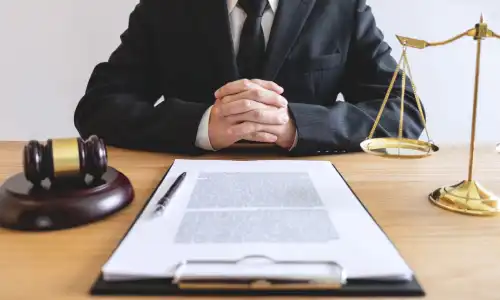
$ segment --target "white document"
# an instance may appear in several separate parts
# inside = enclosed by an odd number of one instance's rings
[[[297,161],[293,160],[245,161],[176,160],[133,227],[102,269],[104,279],[109,281],[130,279],[171,278],[177,276],[182,271],[184,275],[239,276],[298,277],[302,276],[319,277],[328,277],[332,270],[325,262],[337,263],[343,268],[349,279],[406,280],[412,278],[412,272],[396,249],[374,221],[330,162],[326,161]],[[163,214],[156,217],[153,212],[158,201],[182,172],[188,172],[185,180]],[[186,270],[185,261],[221,261],[220,264],[200,264]],[[311,264],[283,265],[272,261],[307,262]],[[249,263],[244,258],[264,257],[266,261]],[[223,261],[241,261],[237,264],[227,264]]]

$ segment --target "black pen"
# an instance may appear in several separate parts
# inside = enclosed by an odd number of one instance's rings
[[[161,214],[164,210],[185,178],[186,176],[186,172],[185,172],[180,175],[177,178],[173,184],[162,198],[158,202],[155,210],[155,214]]]

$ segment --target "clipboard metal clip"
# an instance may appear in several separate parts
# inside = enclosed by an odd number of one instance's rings
[[[175,285],[184,290],[238,290],[271,291],[324,290],[331,290],[340,289],[346,284],[347,278],[345,271],[339,264],[329,261],[277,261],[261,256],[250,256],[239,260],[189,260],[181,262],[177,267],[173,280]],[[243,262],[259,259],[261,263],[249,264]],[[265,259],[268,263],[262,263]]]

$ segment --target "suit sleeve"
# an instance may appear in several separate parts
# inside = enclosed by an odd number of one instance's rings
[[[325,106],[297,103],[289,103],[290,109],[298,130],[298,143],[294,151],[298,154],[310,154],[330,152],[355,152],[361,150],[360,143],[367,138],[372,128],[398,64],[391,55],[391,48],[384,42],[382,33],[376,26],[375,20],[370,8],[364,0],[356,0],[355,25],[352,33],[347,62],[341,85],[344,101],[338,101],[330,106]],[[374,137],[397,136],[399,129],[402,82],[399,76],[388,100],[376,131]],[[423,124],[410,82],[407,80],[405,96],[403,136],[409,138],[419,138],[423,130]]]
[[[200,149],[195,146],[198,128],[201,118],[210,105],[184,101],[177,98],[168,98],[157,104],[163,92],[160,83],[160,75],[157,66],[157,55],[152,36],[153,32],[150,22],[151,16],[151,9],[149,0],[141,0],[130,15],[128,28],[121,36],[121,42],[119,46],[111,55],[108,61],[98,64],[92,72],[85,94],[76,107],[74,118],[75,127],[83,138],[95,134],[103,138],[107,145],[125,148],[154,151],[163,151],[187,153],[197,153]]]

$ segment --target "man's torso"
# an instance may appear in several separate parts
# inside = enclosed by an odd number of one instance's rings
[[[300,102],[327,105],[336,100],[339,93],[349,50],[349,45],[355,22],[356,1],[320,0],[285,0],[281,2],[275,18],[267,48],[267,63],[261,79],[273,80],[284,88],[284,94],[289,102]],[[152,53],[150,59],[155,66],[165,97],[175,97],[194,102],[213,102],[214,98],[213,93],[224,84],[239,79],[225,0],[200,1],[192,0],[146,1],[148,22]]]

